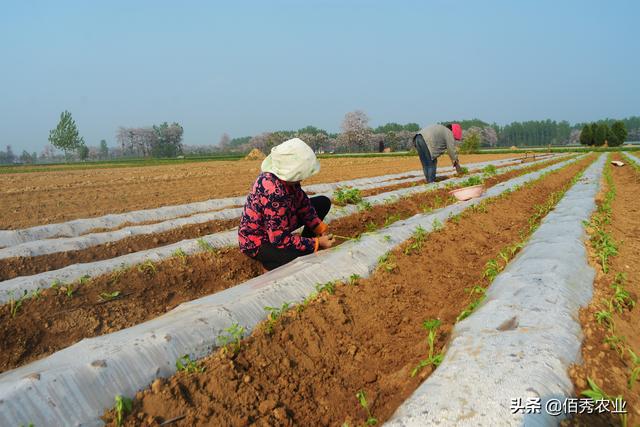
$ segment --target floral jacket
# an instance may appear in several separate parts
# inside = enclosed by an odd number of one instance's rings
[[[238,232],[239,247],[242,252],[252,257],[256,255],[260,246],[267,241],[278,248],[293,248],[305,253],[317,252],[318,246],[318,238],[306,238],[292,232],[302,226],[307,226],[318,234],[322,234],[327,227],[319,218],[308,197],[299,184],[292,184],[281,180],[271,173],[266,172],[260,174],[254,184],[245,204]]]

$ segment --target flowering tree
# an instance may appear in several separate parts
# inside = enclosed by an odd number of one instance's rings
[[[368,116],[362,110],[358,110],[346,113],[341,126],[342,132],[338,137],[337,146],[343,151],[356,151],[363,152],[372,150],[373,146],[369,144],[372,133],[371,129],[368,124],[369,120]]]

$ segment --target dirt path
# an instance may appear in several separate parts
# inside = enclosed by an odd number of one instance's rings
[[[213,161],[157,166],[77,170],[7,174],[0,174],[0,229],[13,229],[122,212],[207,200],[213,198],[242,195],[247,193],[259,171],[261,161]],[[321,159],[321,172],[304,183],[309,184],[359,178],[421,169],[418,156],[405,157],[347,158]],[[488,160],[515,157],[514,154],[460,156],[462,164]],[[439,160],[439,166],[451,165],[449,159],[444,156]]]
[[[627,401],[628,425],[633,426],[640,424],[640,381],[629,382],[634,367],[640,369],[640,359],[635,366],[629,350],[640,356],[640,335],[637,328],[640,323],[640,307],[632,308],[626,305],[612,310],[608,303],[614,296],[614,284],[618,283],[629,292],[631,297],[637,302],[640,295],[640,236],[640,173],[628,165],[622,168],[611,167],[611,174],[615,190],[615,197],[611,204],[610,223],[603,225],[602,230],[609,235],[617,245],[617,255],[609,257],[607,274],[603,270],[599,251],[590,243],[591,264],[596,270],[596,277],[592,302],[589,306],[581,310],[580,319],[585,336],[582,346],[583,364],[572,368],[570,372],[577,394],[589,388],[586,378],[590,378],[610,396],[622,396]],[[616,415],[599,419],[596,425],[592,417],[578,417],[565,424],[578,426],[607,425],[620,425],[620,420]],[[611,314],[611,320],[596,321],[596,316],[598,312]],[[600,207],[606,199],[604,191],[599,197]],[[617,153],[613,159],[626,161]],[[595,230],[591,227],[592,235]]]
[[[86,263],[108,259],[127,254],[170,244],[186,239],[191,239],[230,229],[238,225],[240,219],[232,219],[228,220],[216,220],[203,223],[189,225],[159,233],[140,235],[129,237],[113,242],[97,245],[83,250],[69,251],[49,254],[32,257],[19,257],[0,259],[0,281],[62,268],[69,265],[80,263]],[[508,172],[498,179],[507,179],[528,172],[541,169],[550,165],[566,160],[566,158],[552,160],[517,171]],[[425,183],[424,182],[396,184],[362,192],[362,196],[368,196]],[[498,181],[491,179],[488,183],[492,185]]]
[[[356,285],[338,285],[333,295],[324,293],[300,310],[289,310],[275,325],[270,335],[264,326],[243,342],[237,356],[223,350],[201,361],[202,373],[180,373],[138,394],[131,415],[125,425],[153,425],[170,418],[184,416],[176,425],[185,426],[256,425],[260,426],[317,425],[362,425],[368,417],[356,398],[357,391],[365,391],[372,415],[382,424],[431,371],[427,367],[413,378],[410,371],[427,355],[426,334],[421,325],[426,319],[441,319],[442,325],[437,335],[435,352],[441,351],[449,336],[456,317],[469,302],[468,288],[487,282],[482,273],[486,263],[497,255],[504,247],[520,240],[520,235],[530,231],[529,220],[552,193],[566,189],[573,176],[594,159],[590,158],[551,174],[541,180],[465,214],[440,231],[427,235],[423,244],[405,254],[406,245],[391,254],[386,265],[382,267],[369,279],[360,279]]]
[[[25,300],[13,317],[8,303],[0,307],[0,373],[45,356],[85,338],[116,331],[153,318],[170,310],[181,303],[222,290],[262,274],[261,265],[243,255],[235,247],[222,250],[216,254],[212,253],[173,259],[154,265],[133,267],[108,275],[94,278],[83,284],[74,284],[72,297],[67,296],[65,290],[48,289],[43,291],[40,299],[30,298]],[[440,190],[417,194],[394,203],[373,206],[371,210],[352,215],[333,221],[330,225],[331,232],[338,235],[354,237],[364,232],[416,214],[449,204],[456,200],[450,199],[447,190]],[[508,172],[488,179],[486,185],[491,186],[542,167],[536,164],[530,168]],[[116,298],[106,302],[102,294],[121,292]]]

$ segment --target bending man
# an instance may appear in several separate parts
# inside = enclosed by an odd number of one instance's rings
[[[460,140],[462,136],[462,130],[459,124],[454,123],[446,125],[435,124],[422,129],[414,137],[413,142],[420,158],[427,183],[435,182],[436,178],[437,158],[446,151],[448,154],[458,174],[462,172],[455,147],[455,140]]]
[[[240,250],[245,254],[260,261],[267,270],[271,270],[287,263],[300,256],[333,246],[333,239],[326,235],[327,225],[322,221],[331,208],[331,200],[324,196],[308,197],[301,187],[299,182],[319,172],[320,165],[312,149],[300,139],[294,138],[274,147],[261,166],[262,173],[257,177],[245,204],[238,232]],[[292,233],[302,225],[304,229],[300,235]]]

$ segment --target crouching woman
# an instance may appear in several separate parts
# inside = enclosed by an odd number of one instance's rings
[[[262,163],[261,172],[254,184],[245,204],[238,233],[240,250],[245,254],[261,262],[265,269],[271,270],[287,263],[298,257],[331,247],[334,240],[327,235],[327,225],[322,221],[331,208],[331,200],[324,196],[308,197],[301,187],[300,182],[318,173],[320,169],[320,165],[312,149],[298,137],[276,146]],[[292,233],[301,226],[305,227],[300,235]]]

